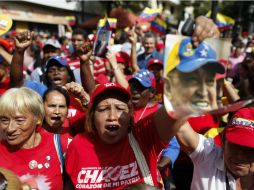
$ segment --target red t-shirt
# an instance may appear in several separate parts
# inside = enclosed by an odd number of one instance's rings
[[[147,116],[153,113],[159,109],[159,104],[157,103],[151,106],[147,105],[146,107],[139,108],[134,110],[134,122],[136,123]]]
[[[10,82],[10,78],[9,77],[7,78],[2,82],[0,82],[0,95],[1,95],[10,88],[11,88]]]
[[[220,118],[214,115],[202,115],[204,116],[193,117],[189,118],[188,121],[190,125],[197,133],[204,134],[208,131],[213,128],[219,128]],[[218,135],[214,137],[214,141],[216,145],[221,146],[221,141],[219,133]]]
[[[80,68],[80,59],[79,58],[72,55],[70,56],[65,57],[67,58],[67,62],[71,69],[75,69]]]
[[[164,85],[164,81],[162,80],[161,79],[159,83],[156,83],[156,91],[155,98],[154,98],[156,102],[162,103],[163,101],[163,97]]]
[[[8,169],[12,171],[17,174],[20,178],[22,182],[25,182],[30,185],[35,189],[52,190],[63,190],[63,185],[60,164],[55,147],[53,138],[54,134],[40,132],[42,138],[40,144],[36,147],[29,149],[22,149],[15,151],[11,151],[13,152],[8,151],[8,146],[5,141],[1,141],[0,146],[0,166]],[[35,164],[35,168],[31,169],[32,162],[36,163]]]
[[[97,74],[95,77],[94,75],[95,79],[95,82],[98,84],[102,84],[109,83],[110,82],[109,78],[106,74],[102,73],[100,73],[101,74]]]
[[[211,115],[202,115],[204,116],[192,117],[188,118],[188,121],[191,127],[198,133],[202,134],[206,133],[209,129],[214,128],[218,128],[220,120],[215,116]]]
[[[85,134],[78,134],[73,140],[69,146],[66,158],[66,170],[70,177],[76,189],[103,189],[118,190],[128,185],[144,181],[140,170],[133,151],[131,147],[127,136],[118,143],[109,145],[110,144],[103,144],[99,139],[99,137],[92,138]],[[132,128],[133,133],[145,157],[153,179],[155,186],[158,186],[157,177],[157,156],[159,153],[165,146],[160,140],[155,127],[153,119],[153,114],[145,119],[136,124],[136,126]]]
[[[94,76],[95,78],[99,77],[97,76],[101,74],[105,74],[107,73],[106,71],[105,62],[107,62],[107,59],[99,57],[97,57],[96,55],[95,60],[93,64],[93,68]]]
[[[72,129],[74,133],[74,134],[79,133],[84,131],[84,126],[86,114],[86,112],[82,106],[79,100],[73,97],[70,97],[70,105],[68,109],[68,115],[69,125]]]
[[[72,134],[70,130],[70,127],[65,124],[69,123],[68,120],[65,120],[63,128],[60,134],[60,138],[63,154],[66,154],[69,143],[71,142],[73,138]],[[53,134],[55,133],[49,132],[42,126],[41,128],[40,126],[37,130],[40,134],[45,133],[49,133]]]

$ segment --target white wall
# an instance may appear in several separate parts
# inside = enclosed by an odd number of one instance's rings
[[[78,6],[79,4],[79,2],[66,2],[66,0],[23,0],[21,1],[27,2],[43,5],[49,6],[51,7],[55,7],[68,10],[81,10],[80,6]]]

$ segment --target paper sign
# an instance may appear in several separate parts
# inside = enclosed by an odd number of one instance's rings
[[[189,115],[201,115],[205,113],[215,113],[217,109],[219,113],[222,110],[231,110],[240,106],[230,106],[228,108],[220,108],[219,112],[218,108],[217,97],[218,89],[216,89],[216,74],[223,74],[225,70],[223,66],[217,61],[221,58],[228,59],[230,47],[229,39],[210,39],[203,42],[197,47],[192,46],[191,38],[177,35],[167,35],[166,40],[164,60],[164,105],[170,116],[177,118],[185,117]]]
[[[107,47],[109,44],[111,37],[111,31],[109,30],[100,29],[97,31],[96,38],[94,45],[93,54],[99,57],[105,57],[105,55],[107,51]]]

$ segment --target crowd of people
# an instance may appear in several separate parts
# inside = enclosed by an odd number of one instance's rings
[[[0,189],[37,189],[41,190],[102,189],[148,189],[181,190],[190,189],[195,190],[214,189],[227,190],[254,189],[254,111],[252,104],[229,113],[207,113],[224,105],[252,98],[254,91],[254,53],[252,37],[241,39],[232,44],[231,54],[228,60],[222,60],[216,56],[215,50],[203,39],[220,36],[219,31],[211,19],[201,16],[195,19],[195,28],[192,36],[183,38],[179,44],[179,49],[170,61],[172,65],[163,77],[164,66],[165,36],[159,36],[150,31],[142,31],[137,25],[126,32],[124,40],[115,39],[115,45],[108,45],[105,57],[95,56],[93,50],[93,44],[96,37],[79,28],[73,31],[70,42],[64,37],[59,39],[55,35],[43,41],[32,31],[19,32],[13,36],[14,47],[10,49],[10,42],[4,38],[0,40],[0,171]],[[175,117],[169,113],[166,101],[172,102],[186,109],[193,107],[206,112],[206,115],[191,116],[187,118]]]

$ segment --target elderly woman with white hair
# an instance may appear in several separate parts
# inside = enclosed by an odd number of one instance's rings
[[[61,161],[62,147],[58,138],[54,134],[38,132],[37,128],[41,127],[44,117],[44,111],[42,99],[39,94],[27,88],[24,87],[20,88],[14,88],[7,91],[0,97],[0,127],[3,138],[0,142],[0,165],[12,171],[17,175],[23,183],[30,185],[32,189],[55,190],[59,190],[63,189]]]

